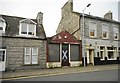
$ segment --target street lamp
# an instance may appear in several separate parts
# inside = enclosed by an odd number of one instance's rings
[[[88,4],[84,9],[82,12],[83,12],[82,15],[83,19],[83,23],[82,32],[82,54],[84,58],[84,66],[86,66],[85,63],[85,46],[84,33],[84,13],[85,9],[91,5],[92,4]]]

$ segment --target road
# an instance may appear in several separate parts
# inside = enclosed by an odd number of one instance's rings
[[[118,81],[118,70],[108,70],[106,71],[97,71],[93,72],[79,73],[70,74],[60,75],[46,76],[41,76],[33,78],[19,79],[13,81]]]

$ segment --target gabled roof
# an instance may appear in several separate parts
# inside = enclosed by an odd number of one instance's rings
[[[36,22],[30,19],[26,19],[28,18],[18,21],[21,23],[25,23],[34,24],[38,24]]]
[[[68,32],[67,31],[63,31],[53,36],[48,38],[48,42],[53,43],[66,43],[75,44],[79,44],[81,42],[78,40],[72,35]]]
[[[21,17],[11,16],[5,15],[1,15],[2,19],[4,19],[6,23],[6,27],[5,34],[4,36],[8,36],[15,37],[18,35],[19,35],[19,23],[22,22],[27,22],[36,24],[36,28],[37,32],[36,31],[36,36],[39,38],[45,39],[46,37],[46,35],[42,24],[40,25],[37,24],[37,20],[35,19],[29,19]]]

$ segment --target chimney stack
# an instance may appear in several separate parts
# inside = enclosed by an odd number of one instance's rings
[[[39,24],[43,24],[43,13],[41,12],[40,11],[37,15],[36,20],[37,18],[37,23]]]
[[[69,4],[71,1],[73,4],[73,0],[68,0]]]
[[[108,12],[104,15],[105,20],[106,19],[113,20],[112,12],[110,11]]]

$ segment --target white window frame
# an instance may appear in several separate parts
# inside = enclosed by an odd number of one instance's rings
[[[32,37],[36,37],[36,27],[37,23],[30,19],[24,19],[20,21],[19,22],[19,35],[23,36]],[[27,27],[27,34],[22,34],[22,23],[28,24],[27,25],[26,29]],[[34,26],[34,32],[33,30],[34,34],[35,35],[30,35],[29,32],[29,26],[32,25]]]
[[[103,46],[99,46],[104,48],[102,49],[100,49],[100,60],[105,60],[105,47]],[[103,59],[101,59],[101,52],[103,52]]]
[[[20,23],[20,27],[19,34],[25,36],[36,36],[36,25],[34,24],[32,24],[24,23],[27,24],[27,28],[26,26],[27,30],[27,34],[22,34],[22,23]],[[34,32],[33,30],[34,34],[35,35],[30,35],[29,32],[29,25],[34,25]]]
[[[2,31],[2,33],[5,33],[6,25],[5,20],[2,18],[0,18],[0,22],[2,22],[0,24],[3,24],[1,25],[0,26],[1,27],[4,29],[2,30],[0,30],[0,33]]]
[[[109,28],[108,24],[104,23],[102,23],[102,39],[108,39],[109,37]],[[105,32],[107,32],[107,36],[106,34],[107,37],[104,37],[103,34]],[[105,28],[107,29],[104,29]]]
[[[118,26],[114,25],[113,26],[113,30],[114,36],[114,40],[118,40],[119,38],[119,30]],[[115,34],[117,34],[117,39],[115,38]]]
[[[93,21],[89,21],[89,37],[92,38],[96,38],[97,34],[97,23]],[[90,32],[93,31],[94,31],[94,36],[91,36]],[[90,24],[94,24],[94,26],[92,25]],[[92,27],[91,28],[91,26],[92,26]]]
[[[107,58],[108,58],[108,60],[118,60],[116,59],[117,57],[115,57],[116,56],[114,52],[116,51],[117,49],[116,50],[113,48],[113,50],[109,50],[107,49]],[[110,59],[108,58],[108,52],[113,52],[113,56],[114,58],[112,58]],[[107,48],[109,48],[107,47]]]
[[[24,54],[24,63],[25,65],[34,64],[38,64],[38,48],[37,47],[25,47],[24,51],[25,49]],[[26,56],[29,56],[30,58],[29,62],[26,62]],[[29,51],[31,53],[27,54],[26,53],[26,49],[29,49]],[[33,56],[36,56],[36,61],[33,62]],[[35,48],[37,53],[35,53],[34,55],[33,50]]]
[[[0,61],[1,62],[6,62],[6,49],[0,49],[0,51],[5,51],[4,60],[5,61]]]

